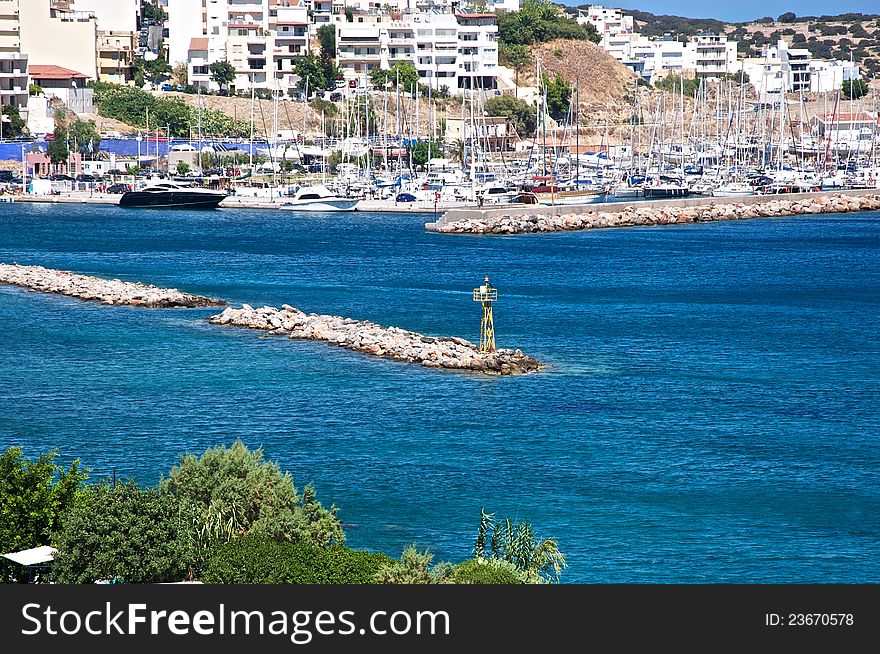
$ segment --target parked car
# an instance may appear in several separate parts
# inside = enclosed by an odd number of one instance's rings
[[[122,170],[113,168],[115,169],[111,169],[106,172],[106,176],[116,176],[127,175],[128,173]]]
[[[106,192],[112,194],[122,194],[131,191],[132,189],[131,185],[124,183],[117,183],[110,186],[106,189]]]
[[[89,183],[99,181],[94,175],[88,174],[80,174],[76,176],[76,181],[81,182],[85,182]]]
[[[52,174],[47,178],[51,181],[74,181],[74,178],[68,175],[64,174]]]

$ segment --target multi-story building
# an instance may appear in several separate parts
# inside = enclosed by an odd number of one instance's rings
[[[498,31],[495,14],[486,13],[455,14],[458,24],[459,54],[458,89],[495,89],[497,85],[498,61]]]
[[[20,45],[19,6],[19,0],[0,0],[0,103],[17,107],[21,113],[26,115],[28,104],[28,59],[27,54],[22,52]]]
[[[780,40],[774,45],[764,47],[761,57],[743,59],[742,64],[744,72],[749,75],[750,81],[756,89],[760,98],[765,101],[768,95],[792,92],[806,92],[823,93],[839,90],[844,81],[861,79],[860,67],[852,61],[828,60],[813,60],[808,50],[800,48],[792,49],[785,40]]]
[[[140,9],[140,0],[75,0],[71,7],[73,11],[94,14],[97,27],[96,44],[98,76],[101,81],[124,83],[133,80],[132,62],[137,49],[138,20]]]
[[[690,38],[688,45],[688,64],[693,63],[694,75],[698,78],[716,78],[726,74],[733,73],[737,68],[737,42],[728,40],[725,36],[708,33],[703,33]]]
[[[61,0],[22,0],[19,5],[20,50],[28,55],[30,65],[40,65],[47,66],[65,64],[65,68],[81,73],[88,79],[98,79],[97,24],[95,16],[90,12],[77,12],[69,10],[71,3]]]

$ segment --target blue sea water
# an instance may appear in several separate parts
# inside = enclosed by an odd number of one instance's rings
[[[339,314],[433,334],[477,338],[480,313],[469,294],[487,272],[501,293],[495,316],[499,346],[516,346],[549,364],[542,374],[502,379],[433,370],[373,358],[313,342],[296,342],[205,323],[212,310],[150,310],[110,307],[0,286],[0,447],[22,444],[30,456],[57,447],[66,461],[78,456],[97,478],[115,473],[152,485],[184,453],[242,438],[292,473],[298,486],[313,480],[323,503],[339,505],[351,546],[397,553],[410,542],[434,550],[437,560],[464,560],[472,546],[481,509],[531,521],[540,536],[557,538],[570,566],[562,578],[568,582],[880,582],[880,213],[868,213],[513,237],[450,236],[424,232],[426,216],[342,214],[322,216],[263,211],[157,212],[102,207],[0,204],[0,259],[174,287],[255,305],[288,303],[307,311]]]

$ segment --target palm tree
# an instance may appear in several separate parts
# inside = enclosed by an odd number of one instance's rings
[[[473,555],[478,559],[488,559],[503,560],[512,564],[530,580],[558,581],[563,570],[567,565],[564,555],[559,551],[556,539],[543,539],[536,542],[532,525],[525,521],[513,522],[509,517],[496,524],[493,514],[487,514],[481,508],[481,517]],[[487,538],[489,554],[487,557]]]
[[[454,141],[450,147],[450,157],[452,161],[462,163],[464,162],[465,143],[462,139],[458,139]]]

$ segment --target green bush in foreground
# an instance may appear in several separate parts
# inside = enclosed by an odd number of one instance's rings
[[[471,559],[454,566],[448,581],[455,584],[526,584],[522,574],[518,572],[514,565],[506,561],[489,559]]]
[[[383,565],[393,562],[386,554],[352,550],[338,544],[325,549],[302,543],[283,543],[256,536],[245,536],[219,546],[208,560],[201,578],[206,583],[241,584],[370,584],[378,571]]]

